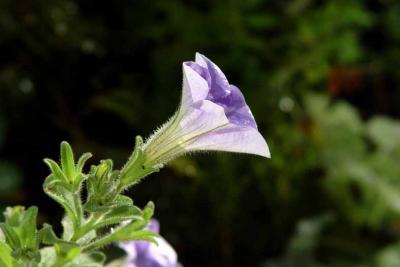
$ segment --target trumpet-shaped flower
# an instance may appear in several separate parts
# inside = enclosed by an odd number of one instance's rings
[[[132,241],[121,243],[120,246],[128,255],[126,265],[128,267],[179,267],[181,266],[178,262],[176,253],[169,243],[161,237],[156,237],[157,245],[148,241]],[[152,219],[148,228],[149,229],[159,234],[159,225],[158,220]]]
[[[255,120],[239,88],[230,84],[220,68],[210,60],[197,52],[195,62],[183,62],[183,90],[180,108],[173,117],[149,138],[144,146],[146,158],[144,165],[149,166],[163,163],[188,152],[208,150],[247,153],[270,157],[268,145],[258,130]]]

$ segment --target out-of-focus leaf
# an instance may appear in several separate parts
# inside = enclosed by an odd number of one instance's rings
[[[320,240],[320,236],[323,230],[328,223],[332,222],[333,218],[332,215],[327,214],[313,218],[301,220],[297,225],[295,234],[291,238],[289,245],[283,258],[278,260],[271,260],[266,262],[262,267],[314,267],[321,266],[316,259],[315,250]]]
[[[371,139],[378,147],[386,152],[390,152],[394,150],[400,148],[400,122],[396,120],[387,117],[377,116],[370,120],[367,124],[367,134]]]
[[[381,251],[375,256],[374,265],[374,266],[381,267],[395,267],[400,266],[400,244],[395,244],[385,248]]]

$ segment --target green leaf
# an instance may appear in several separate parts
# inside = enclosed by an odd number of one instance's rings
[[[94,252],[82,254],[72,262],[66,265],[66,267],[103,267],[106,259],[105,255],[103,253],[96,251],[94,251]]]
[[[28,209],[24,214],[23,220],[21,221],[20,232],[20,238],[22,241],[25,247],[33,250],[37,249],[38,244],[36,232],[37,232],[36,222],[38,210],[38,208],[33,206]]]
[[[68,249],[68,254],[66,258],[60,258],[61,255],[57,255],[56,251],[54,247],[46,247],[40,250],[42,260],[39,265],[39,267],[52,267],[56,266],[71,267],[100,267],[104,266],[105,258],[104,254],[96,251],[91,253],[81,253],[79,252],[77,256],[76,254],[78,251],[79,247],[71,245],[67,247],[62,245],[60,247],[59,244],[57,249]],[[73,260],[66,260],[72,256]]]
[[[380,116],[376,116],[369,121],[367,125],[367,133],[374,143],[378,145],[378,147],[384,151],[390,152],[397,148],[400,148],[400,122],[396,120],[385,117]]]
[[[62,259],[62,262],[67,262],[65,263],[72,261],[76,258],[78,257],[81,252],[81,248],[78,246],[71,243],[72,244],[64,243],[56,243],[54,246],[56,254],[58,259]]]
[[[12,256],[12,249],[5,243],[1,241],[0,242],[0,266],[3,267],[12,267],[17,266],[17,263]]]
[[[391,267],[400,266],[400,244],[396,242],[396,244],[388,246],[380,251],[379,252],[375,257],[374,262],[375,264],[372,266],[387,267]]]
[[[73,152],[71,146],[65,141],[64,140],[61,144],[61,166],[63,171],[66,175],[69,180],[69,181],[74,182],[76,173],[75,172],[75,164]]]
[[[141,230],[139,231],[122,231],[114,235],[114,240],[119,241],[141,240],[144,240],[149,241],[155,244],[158,244],[155,238],[159,236],[151,230]]]
[[[61,241],[61,239],[56,236],[58,235],[55,234],[51,225],[45,223],[43,226],[43,228],[38,232],[39,240],[43,243],[48,245],[52,245],[53,244]]]
[[[68,191],[61,182],[55,176],[51,175],[49,175],[46,179],[43,185],[43,188],[44,192],[63,207],[67,213],[69,217],[73,218],[76,222],[73,223],[77,223],[76,220],[77,220],[74,210],[75,210],[74,202],[71,196],[71,192]]]
[[[83,168],[88,159],[89,159],[93,156],[92,155],[91,153],[84,153],[79,159],[77,164],[76,167],[76,171],[77,173],[81,173],[83,170]]]
[[[154,209],[155,207],[153,202],[151,201],[150,200],[143,210],[143,215],[146,220],[150,220],[154,213]]]
[[[21,247],[22,245],[18,235],[11,226],[5,223],[0,223],[0,227],[4,235],[5,235],[6,241],[13,249],[17,249]]]
[[[158,236],[157,234],[152,231],[148,230],[143,230],[148,224],[148,220],[136,220],[127,225],[121,227],[116,229],[112,234],[113,239],[116,241],[138,240],[146,240],[157,243],[154,238]]]
[[[131,220],[136,219],[141,219],[142,217],[142,212],[138,207],[134,206],[128,206],[124,205],[122,206],[117,206],[113,208],[101,218],[101,220],[93,226],[95,230],[96,229],[109,225],[117,224],[123,221]]]
[[[23,218],[23,212],[25,211],[25,207],[21,206],[15,206],[13,207],[7,207],[4,213],[5,219],[6,219],[6,223],[11,226],[18,226]]]
[[[87,244],[97,237],[96,231],[94,230],[92,230],[90,231],[83,236],[79,238],[76,242],[80,245],[85,245]]]
[[[92,198],[89,198],[87,203],[85,203],[84,208],[86,211],[91,212],[103,212],[108,211],[116,207],[121,206],[133,206],[133,202],[131,198],[127,196],[121,195],[117,195],[117,197],[111,202],[100,205],[98,203],[94,202]]]
[[[70,240],[72,237],[74,233],[74,230],[73,223],[70,218],[69,216],[64,216],[64,217],[61,222],[63,227],[63,231],[62,238],[64,240]]]
[[[61,169],[59,165],[54,161],[46,158],[44,161],[48,166],[50,169],[53,175],[60,180],[66,182],[64,183],[68,183],[68,179],[65,175],[63,171]]]
[[[23,259],[27,261],[32,261],[32,262],[40,260],[40,255],[38,251],[39,242],[36,227],[37,207],[31,207],[27,210],[20,206],[11,208],[7,208],[5,214],[4,212],[6,218],[5,223],[1,223],[0,227],[5,236],[7,243],[13,251],[13,256],[17,259]]]
[[[45,247],[40,250],[41,258],[41,262],[39,263],[39,267],[51,267],[55,266],[56,261],[57,257],[54,247]]]

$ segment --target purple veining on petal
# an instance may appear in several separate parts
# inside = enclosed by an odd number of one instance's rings
[[[233,85],[230,85],[224,74],[214,63],[204,56],[200,55],[201,59],[208,64],[206,68],[195,62],[187,62],[186,64],[199,74],[203,78],[207,81],[210,89],[206,98],[216,104],[223,107],[229,122],[239,126],[248,126],[257,129],[257,126],[254,118],[239,88]]]

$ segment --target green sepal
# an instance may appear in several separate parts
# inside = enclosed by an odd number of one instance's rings
[[[136,183],[141,179],[150,174],[154,172],[158,172],[161,166],[154,166],[146,167],[144,166],[145,158],[143,151],[143,140],[141,136],[137,136],[135,142],[135,146],[134,150],[132,154],[123,168],[122,168],[120,176],[121,183],[120,188],[122,190]]]

